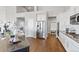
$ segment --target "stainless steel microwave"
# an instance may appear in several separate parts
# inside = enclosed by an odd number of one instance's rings
[[[70,24],[75,25],[79,25],[79,13],[76,14],[71,16],[70,17]]]

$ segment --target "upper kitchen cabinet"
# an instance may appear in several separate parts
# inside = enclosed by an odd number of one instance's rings
[[[16,6],[6,6],[6,19],[11,22],[14,22],[16,19]]]
[[[45,12],[37,12],[36,15],[37,21],[47,21],[47,13]]]

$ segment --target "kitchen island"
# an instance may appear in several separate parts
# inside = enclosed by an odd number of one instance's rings
[[[23,40],[19,40],[15,43],[10,43],[9,38],[4,38],[6,39],[0,40],[0,52],[29,52],[29,44],[27,39]]]

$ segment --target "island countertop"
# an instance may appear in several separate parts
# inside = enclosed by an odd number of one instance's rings
[[[15,44],[12,44],[10,43],[8,38],[4,38],[6,39],[0,40],[0,52],[9,52],[17,50],[22,48],[30,46],[29,45],[28,40],[27,39],[23,40],[19,43]]]

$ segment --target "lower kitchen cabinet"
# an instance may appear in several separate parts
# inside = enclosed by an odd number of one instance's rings
[[[79,52],[79,43],[78,43],[71,38],[64,34],[65,33],[60,32],[59,35],[59,39],[63,46],[67,52]]]
[[[71,41],[70,39],[68,48],[70,52],[79,52],[79,43],[76,42],[72,40]]]
[[[69,46],[68,42],[67,38],[68,39],[64,34],[60,32],[59,35],[59,39],[66,51],[68,51],[68,46]]]

